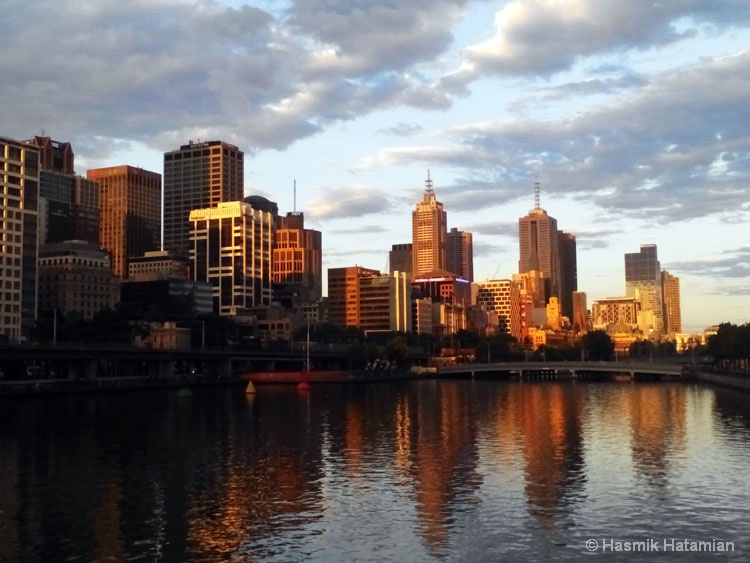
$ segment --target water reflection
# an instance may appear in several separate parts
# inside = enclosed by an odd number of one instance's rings
[[[727,391],[665,384],[583,384],[426,381],[412,384],[316,387],[307,394],[284,388],[263,388],[250,400],[238,389],[203,390],[187,401],[163,392],[26,400],[3,403],[0,421],[0,561],[86,560],[179,561],[373,560],[469,560],[494,555],[495,559],[578,558],[585,535],[670,525],[675,535],[691,531],[743,534],[744,506],[750,504],[743,474],[750,457],[750,398]],[[714,500],[723,504],[708,514],[696,510]],[[705,486],[707,471],[714,478]]]

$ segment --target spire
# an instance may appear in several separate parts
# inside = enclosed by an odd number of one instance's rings
[[[430,193],[433,192],[433,184],[430,175],[430,171],[428,168],[427,174],[427,178],[425,184],[426,188],[426,192]]]
[[[539,180],[534,183],[534,209],[536,210],[541,210],[540,197],[541,188]]]

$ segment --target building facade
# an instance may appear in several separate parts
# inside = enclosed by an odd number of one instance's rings
[[[572,296],[573,306],[573,316],[571,320],[574,331],[584,332],[588,330],[589,324],[587,309],[587,295],[585,292],[575,291]]]
[[[250,205],[241,201],[219,203],[216,207],[192,210],[189,216],[191,225],[189,254],[193,271],[193,280],[209,282],[213,286],[214,296],[214,311],[225,316],[245,316],[250,308],[270,305],[272,300],[271,265],[274,223],[271,212],[256,210]]]
[[[403,272],[410,278],[412,277],[412,243],[401,243],[399,244],[393,244],[391,249],[389,252],[389,273],[392,273],[396,271]]]
[[[412,213],[412,279],[417,278],[428,272],[438,269],[445,270],[447,263],[447,216],[442,203],[437,201],[429,171],[422,201],[418,202],[415,209]]]
[[[476,288],[476,302],[483,310],[495,313],[497,317],[497,332],[509,334],[520,341],[521,337],[521,288],[519,283],[508,279],[490,280],[473,284]]]
[[[132,256],[129,259],[129,264],[128,279],[134,281],[147,281],[163,279],[186,279],[190,278],[190,262],[188,257],[184,256],[177,256],[165,251],[148,251],[142,257]]]
[[[187,145],[183,145],[177,150],[165,153],[164,158],[164,249],[174,254],[187,256],[190,246],[191,226],[190,215],[191,210],[215,207],[220,203],[239,201],[243,199],[244,191],[244,153],[235,146],[221,141],[197,142],[190,141]]]
[[[570,233],[558,231],[558,246],[560,257],[560,266],[561,270],[560,279],[560,293],[559,297],[562,316],[567,317],[572,324],[573,320],[573,294],[578,290],[577,275],[577,250],[576,237]]]
[[[560,297],[562,283],[559,244],[560,237],[558,231],[556,219],[550,216],[539,206],[539,187],[538,182],[535,186],[535,208],[525,216],[519,219],[519,273],[524,274],[531,271],[539,271],[544,281],[545,306],[550,297]]]
[[[274,244],[272,264],[272,278],[274,294],[274,300],[278,301],[287,308],[294,308],[306,303],[318,302],[322,296],[322,235],[320,231],[304,228],[304,214],[300,212],[293,212],[278,218],[274,239]]]
[[[667,271],[661,271],[662,298],[663,308],[664,330],[665,334],[673,335],[682,332],[681,311],[680,286],[680,279],[672,275]]]
[[[104,309],[113,309],[120,300],[120,282],[111,270],[110,255],[91,242],[74,240],[60,243],[53,243],[42,246],[39,251],[39,279],[38,308],[40,312],[45,311],[56,310],[66,313],[78,312],[84,320],[91,320],[96,314]]]
[[[380,271],[359,266],[349,266],[351,267],[329,268],[328,273],[328,319],[331,324],[341,327],[359,327],[361,323],[360,309],[361,291],[361,279],[382,276]]]
[[[657,248],[655,244],[641,245],[639,253],[625,253],[625,262],[626,295],[639,301],[641,314],[639,322],[639,327],[644,334],[649,334],[657,337],[662,334],[664,329],[660,263],[657,254]]]
[[[99,245],[110,252],[113,273],[122,280],[129,275],[129,256],[142,256],[146,251],[158,250],[160,243],[161,211],[161,174],[130,166],[125,165],[89,170],[86,177],[99,183]]]
[[[36,320],[37,288],[38,227],[38,207],[40,172],[40,157],[38,148],[28,143],[0,137],[0,190],[2,194],[0,201],[0,228],[2,239],[0,250],[0,283],[3,289],[0,293],[0,336],[4,340],[15,342],[28,334]]]
[[[474,279],[473,272],[473,236],[471,232],[461,231],[454,227],[447,234],[447,265],[446,269],[467,280],[471,283]]]

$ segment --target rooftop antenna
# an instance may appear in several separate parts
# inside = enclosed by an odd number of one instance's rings
[[[535,206],[534,209],[541,209],[540,198],[541,187],[539,181],[535,181],[534,186],[534,202]]]
[[[431,192],[433,191],[433,184],[430,175],[430,169],[428,169],[427,174],[427,178],[425,183],[426,187],[426,191]]]
[[[296,215],[296,179],[294,179],[293,184],[293,211]]]

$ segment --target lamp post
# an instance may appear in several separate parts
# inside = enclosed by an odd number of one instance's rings
[[[654,331],[653,327],[649,327],[649,339],[650,363],[653,364],[653,345],[652,336]]]

